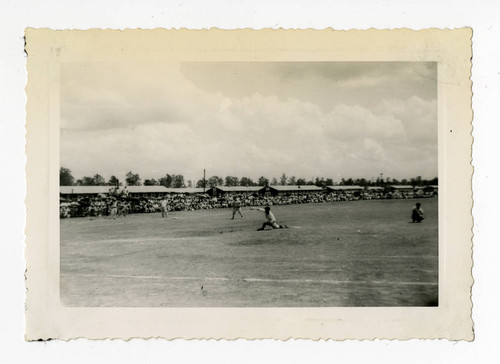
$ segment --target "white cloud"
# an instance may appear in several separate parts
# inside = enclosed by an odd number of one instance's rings
[[[337,98],[334,105],[327,109],[311,100],[255,92],[245,97],[230,97],[218,91],[203,90],[184,77],[176,65],[168,65],[160,70],[153,67],[128,77],[123,71],[112,73],[110,67],[81,73],[69,68],[63,74],[68,80],[63,84],[62,106],[61,164],[73,170],[75,177],[100,173],[107,177],[114,175],[122,178],[129,169],[138,173],[144,178],[159,177],[167,173],[183,173],[187,179],[199,179],[205,167],[209,175],[221,175],[278,177],[282,173],[310,178],[317,176],[330,177],[375,177],[382,172],[386,176],[402,178],[420,175],[433,178],[437,173],[436,102],[413,95],[407,98],[384,97],[374,108],[361,104],[343,103]],[[311,79],[305,78],[303,84],[309,84]],[[89,72],[95,77],[87,78]],[[105,77],[96,77],[103,72]]]

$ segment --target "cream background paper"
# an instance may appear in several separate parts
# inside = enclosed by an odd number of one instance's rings
[[[27,29],[26,36],[28,58],[27,153],[28,157],[27,168],[28,190],[27,195],[27,340],[41,339],[161,337],[168,338],[307,338],[362,339],[385,338],[442,338],[471,340],[473,336],[470,293],[472,281],[471,272],[472,205],[471,188],[471,95],[470,66],[472,33],[470,29],[412,31],[408,30],[368,31],[261,30],[210,31],[125,30],[57,31]],[[59,159],[59,63],[75,61],[101,62],[148,61],[161,61],[438,61],[438,123],[440,196],[439,201],[439,308],[429,308],[72,308],[60,306],[59,298],[59,250],[58,181]]]

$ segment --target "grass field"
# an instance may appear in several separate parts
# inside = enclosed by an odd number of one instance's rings
[[[271,207],[278,221],[291,227],[287,229],[256,231],[264,220],[264,213],[243,208],[244,219],[238,216],[231,220],[231,209],[222,209],[171,213],[167,219],[162,219],[160,214],[138,214],[114,220],[106,217],[92,219],[78,218],[61,220],[60,266],[61,272],[61,302],[67,306],[158,307],[248,307],[271,306],[281,307],[348,306],[436,306],[438,302],[438,228],[437,199],[421,200],[426,219],[420,224],[409,223],[411,209],[416,200],[399,200],[361,201],[279,206]]]

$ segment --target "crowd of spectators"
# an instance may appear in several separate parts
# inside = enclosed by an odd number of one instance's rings
[[[224,195],[214,197],[204,194],[195,195],[183,194],[173,194],[165,196],[169,211],[188,211],[206,209],[228,208],[232,206],[236,198],[240,200],[241,206],[253,206],[302,204],[307,203],[325,203],[343,201],[370,200],[375,199],[399,199],[426,198],[435,197],[435,192],[415,191],[403,191],[389,192],[375,191],[357,192],[343,191],[339,193],[332,193],[316,192],[297,194],[282,194],[275,196],[245,194],[236,196]],[[137,198],[122,194],[118,195],[110,193],[106,195],[100,195],[96,197],[84,197],[75,201],[61,200],[60,205],[60,218],[79,217],[94,217],[110,215],[113,204],[117,203],[118,215],[125,216],[129,213],[152,213],[161,211],[161,201],[164,197],[148,198],[143,197]]]
[[[392,191],[387,192],[377,191],[369,193],[365,191],[360,199],[368,200],[377,199],[402,199],[425,198],[429,198],[433,197],[437,195],[437,193],[432,191],[417,190],[415,191],[396,191],[392,192]]]

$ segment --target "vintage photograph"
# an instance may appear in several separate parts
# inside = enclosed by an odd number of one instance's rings
[[[67,307],[439,307],[438,178],[438,63],[434,61],[196,61],[172,62],[132,61],[108,62],[84,60],[59,64],[59,240],[60,303]]]
[[[88,338],[281,339],[383,339],[440,338],[472,340],[471,291],[472,280],[471,109],[471,30],[316,31],[312,30],[113,30],[57,31],[30,28],[26,34],[28,60],[27,151],[26,336],[27,340]]]

